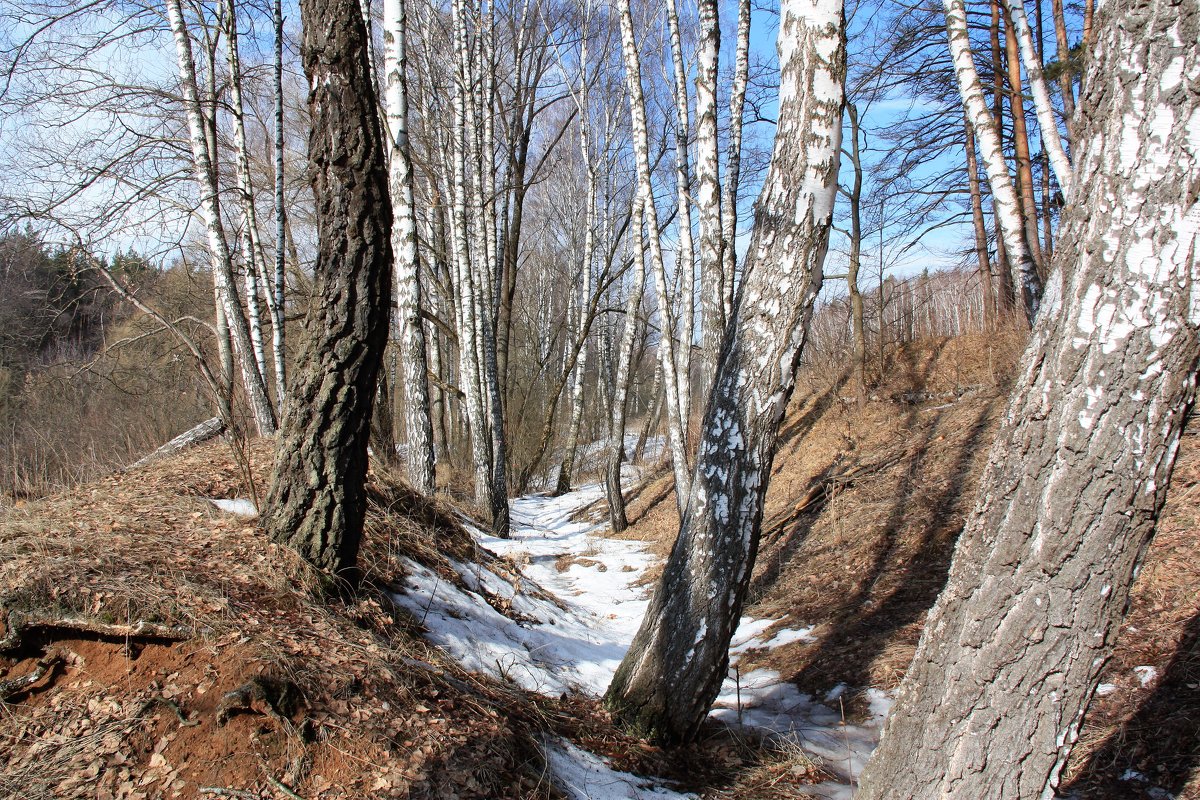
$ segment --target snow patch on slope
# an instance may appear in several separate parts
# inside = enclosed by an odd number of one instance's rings
[[[451,563],[467,591],[413,561],[395,602],[408,609],[427,630],[426,637],[469,669],[511,681],[525,689],[553,696],[569,691],[599,698],[626,652],[648,606],[648,591],[640,579],[658,560],[642,542],[609,539],[601,534],[605,524],[571,519],[581,509],[603,497],[603,487],[593,484],[559,497],[532,495],[511,501],[512,539],[497,539],[468,524],[483,550],[508,559],[520,569],[511,580],[482,564]],[[870,690],[870,718],[860,725],[846,724],[840,713],[799,690],[773,670],[759,669],[742,673],[736,663],[748,652],[815,640],[811,627],[775,629],[780,620],[743,617],[731,645],[731,669],[712,711],[713,718],[796,744],[816,758],[839,780],[811,787],[816,796],[846,796],[874,747],[892,699],[885,692]],[[564,792],[576,797],[621,798],[676,798],[684,796],[648,783],[644,779],[613,771],[603,760],[568,743],[546,745],[547,760]]]

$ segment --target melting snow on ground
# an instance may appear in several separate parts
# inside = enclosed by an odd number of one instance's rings
[[[576,511],[604,497],[602,487],[592,484],[560,497],[528,496],[512,500],[512,539],[498,539],[472,529],[481,546],[498,556],[506,556],[521,569],[515,584],[480,565],[454,564],[468,593],[412,561],[404,592],[394,598],[423,622],[428,638],[468,668],[512,681],[525,689],[551,695],[574,691],[595,697],[602,695],[630,644],[648,604],[647,589],[638,582],[656,559],[642,543],[605,538],[602,525],[571,520]],[[891,703],[887,694],[873,690],[869,696],[871,719],[862,725],[845,725],[839,712],[803,693],[768,669],[739,672],[736,660],[750,651],[815,640],[811,628],[777,628],[778,620],[743,618],[730,648],[733,666],[713,709],[712,717],[796,742],[840,780],[813,787],[814,794],[826,797],[850,797],[852,784],[878,740],[879,729]],[[547,743],[547,760],[561,789],[572,797],[633,799],[687,797],[638,777],[614,771],[602,759],[565,742]]]
[[[252,500],[243,498],[236,499],[210,499],[210,502],[223,511],[240,516],[251,517],[257,516],[258,512]]]

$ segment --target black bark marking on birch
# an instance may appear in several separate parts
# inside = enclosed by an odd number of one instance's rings
[[[765,491],[770,474],[779,426],[789,397],[815,299],[821,285],[838,169],[845,70],[844,16],[839,0],[819,0],[816,4],[783,2],[780,27],[781,99],[775,150],[759,202],[744,276],[720,354],[714,386],[706,406],[689,497],[677,539],[642,624],[604,699],[623,724],[664,745],[694,739],[727,674],[729,642],[738,622],[757,551]]]

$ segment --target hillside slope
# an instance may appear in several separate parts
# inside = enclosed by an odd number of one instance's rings
[[[747,654],[742,663],[773,670],[855,719],[867,713],[866,690],[896,688],[910,663],[927,612],[944,585],[957,536],[974,501],[977,483],[1006,403],[1006,380],[1020,344],[1014,340],[972,336],[928,341],[898,349],[890,355],[889,380],[861,410],[849,398],[848,374],[827,366],[802,371],[783,429],[767,496],[761,544],[745,614],[777,620],[773,629],[810,629],[812,635],[780,647]],[[1135,588],[1131,609],[1068,770],[1072,793],[1085,798],[1200,798],[1200,561],[1195,557],[1200,528],[1195,489],[1200,480],[1200,443],[1194,429],[1185,436],[1163,518]],[[665,558],[678,527],[671,476],[663,472],[635,490],[626,538],[651,541]]]
[[[366,588],[353,604],[323,599],[315,575],[289,551],[269,543],[249,520],[221,510],[207,499],[245,496],[247,482],[226,444],[213,443],[176,458],[13,509],[0,518],[0,602],[9,624],[2,648],[8,735],[0,741],[0,796],[19,798],[284,797],[326,798],[381,797],[434,798],[551,797],[537,740],[559,715],[551,701],[541,705],[501,684],[464,672],[422,641],[416,623],[396,611],[383,595],[402,574],[400,551],[450,575],[441,552],[466,557],[474,543],[453,519],[378,475],[372,483]],[[260,488],[272,444],[260,442],[249,453]]]

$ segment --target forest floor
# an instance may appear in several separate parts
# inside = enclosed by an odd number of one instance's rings
[[[362,591],[351,601],[330,598],[307,565],[267,540],[249,512],[263,489],[273,453],[271,441],[236,448],[221,442],[0,512],[0,714],[0,797],[27,798],[475,798],[779,798],[810,794],[846,797],[877,736],[881,717],[912,656],[925,614],[940,590],[1000,414],[1012,359],[1001,340],[936,341],[893,353],[889,382],[861,409],[848,400],[846,378],[835,369],[804,371],[781,435],[748,606],[731,650],[735,665],[699,742],[670,752],[647,746],[616,729],[597,701],[630,641],[678,524],[667,471],[645,464],[645,478],[629,473],[631,530],[619,538],[607,537],[600,491],[583,475],[579,489],[563,497],[529,496],[513,501],[514,538],[494,540],[449,506],[419,498],[382,470],[372,474]],[[1200,439],[1186,432],[1165,509],[1069,768],[1067,797],[1200,800],[1200,510]]]

